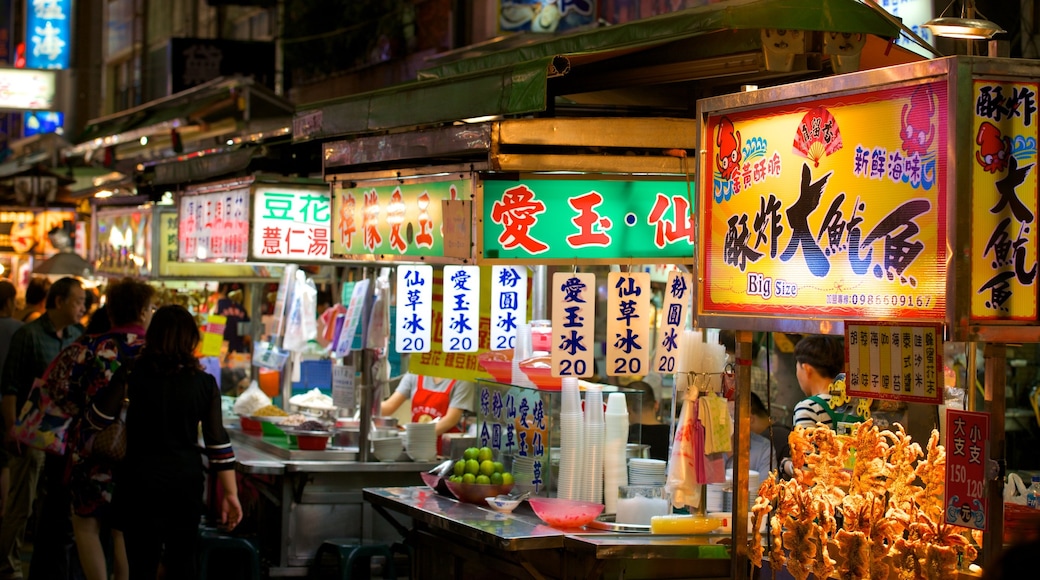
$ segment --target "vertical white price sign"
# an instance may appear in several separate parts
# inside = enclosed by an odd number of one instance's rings
[[[678,341],[684,332],[689,311],[691,307],[692,288],[691,283],[692,279],[691,275],[678,272],[673,272],[668,279],[664,295],[664,305],[662,315],[662,323],[658,337],[654,364],[653,369],[659,373],[674,373],[676,369],[676,361],[679,350]]]
[[[442,325],[442,348],[444,352],[477,352],[479,344],[479,302],[480,272],[478,266],[445,266],[443,272],[443,315],[446,320]]]
[[[607,324],[606,347],[607,374],[611,376],[634,375],[645,374],[649,365],[650,343],[650,273],[634,273],[610,272],[608,276]]]
[[[594,371],[595,281],[595,275],[591,273],[554,273],[553,278],[552,296],[553,302],[551,360],[552,358],[552,376],[559,377],[569,376],[580,377],[592,376]]]
[[[527,301],[527,266],[492,266],[491,307],[491,350],[505,350],[515,348],[517,327],[526,321]]]
[[[412,265],[397,267],[396,312],[396,335],[395,346],[398,353],[429,352],[431,347],[432,309],[432,294],[433,276],[432,265]]]

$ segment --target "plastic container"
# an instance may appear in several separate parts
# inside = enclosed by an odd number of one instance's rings
[[[652,534],[671,534],[675,535],[692,534],[703,534],[711,532],[722,526],[723,522],[721,518],[706,517],[682,514],[676,515],[655,516],[650,520]]]
[[[596,519],[605,508],[604,504],[591,502],[553,498],[529,497],[528,501],[536,515],[547,524],[554,527],[567,528],[575,528],[584,526]]]
[[[262,424],[260,421],[244,416],[240,416],[240,424],[243,431],[250,433],[262,433]]]
[[[326,449],[329,439],[329,433],[318,431],[297,431],[293,433],[297,441],[297,445],[300,450],[318,451],[322,451]]]
[[[1031,478],[1031,484],[1026,493],[1027,505],[1030,509],[1040,510],[1040,475],[1033,475]]]

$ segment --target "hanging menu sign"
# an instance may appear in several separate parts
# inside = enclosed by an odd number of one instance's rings
[[[519,324],[526,322],[527,302],[527,266],[492,266],[491,304],[491,336],[490,349],[495,350],[506,350],[515,348],[517,328]]]
[[[607,323],[606,346],[607,375],[613,376],[646,374],[649,364],[650,344],[650,275],[646,273],[634,273],[610,272],[608,276]]]
[[[947,409],[946,422],[946,472],[944,492],[945,523],[983,530],[987,527],[988,504],[986,492],[986,462],[989,439],[989,414]]]
[[[239,188],[222,192],[182,196],[179,205],[178,238],[179,260],[186,262],[201,262],[246,261],[248,257],[249,217],[248,201],[250,194],[248,188]]]
[[[662,374],[675,372],[678,352],[678,341],[685,329],[690,307],[692,294],[691,275],[678,272],[673,272],[669,278],[665,287],[663,314],[658,339],[655,361],[653,366],[655,371]]]
[[[941,404],[943,400],[942,367],[942,328],[941,324],[905,325],[889,322],[845,322],[848,367],[846,391],[849,396],[886,399],[935,404]]]
[[[266,260],[329,261],[331,257],[331,208],[329,191],[323,187],[313,187],[264,185],[254,188],[253,213],[252,255],[254,259]]]
[[[595,275],[591,273],[574,273],[558,272],[553,275],[552,290],[553,307],[552,326],[553,331],[551,349],[552,377],[588,377],[594,374],[594,366],[595,286]]]
[[[396,294],[396,329],[395,346],[398,353],[416,353],[429,352],[431,345],[433,286],[433,271],[430,265],[409,265],[397,267]]]
[[[442,235],[442,200],[471,200],[472,181],[467,179],[361,187],[347,187],[338,183],[333,190],[333,253],[337,256],[379,255],[384,258],[428,256],[444,256],[444,239]]]
[[[444,305],[443,312],[448,316],[447,324],[442,325],[443,334],[442,345],[444,352],[477,352],[479,345],[479,335],[480,303],[479,297],[480,283],[480,271],[478,266],[445,266],[443,277],[443,293]]]

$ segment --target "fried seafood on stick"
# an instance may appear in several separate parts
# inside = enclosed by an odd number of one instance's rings
[[[888,481],[885,487],[889,495],[890,503],[905,509],[911,504],[918,489],[914,484],[916,480],[915,463],[924,455],[919,445],[911,440],[910,436],[906,433],[902,425],[896,423],[897,432],[886,431],[883,433],[889,441],[889,453],[888,462],[889,468]]]
[[[869,540],[865,534],[857,531],[853,532],[842,529],[835,534],[835,538],[840,553],[844,555],[844,561],[838,568],[838,577],[844,580],[858,580],[871,578],[869,562],[869,556],[871,549]]]
[[[918,463],[915,472],[924,484],[914,495],[914,500],[921,510],[925,514],[931,519],[942,519],[943,510],[943,498],[945,482],[945,471],[946,455],[945,448],[939,444],[939,430],[933,430],[928,443],[925,459]]]

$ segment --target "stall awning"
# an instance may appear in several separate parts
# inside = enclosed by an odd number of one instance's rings
[[[294,141],[321,139],[436,125],[470,118],[527,115],[545,112],[556,106],[558,97],[594,90],[628,89],[633,84],[648,86],[722,75],[753,74],[765,70],[760,31],[777,29],[862,34],[893,38],[901,33],[897,22],[858,0],[730,0],[615,26],[599,28],[564,36],[532,35],[504,50],[493,46],[463,50],[441,58],[441,62],[421,72],[417,81],[301,107],[294,118]],[[631,70],[652,69],[651,62],[660,70],[643,70],[635,84],[633,76],[619,75],[615,62]],[[596,105],[622,107],[632,100],[629,94]],[[726,33],[719,42],[702,40],[707,34]],[[586,67],[595,74],[587,81],[576,67]],[[688,108],[696,98],[686,98]],[[649,57],[640,63],[640,52]]]

